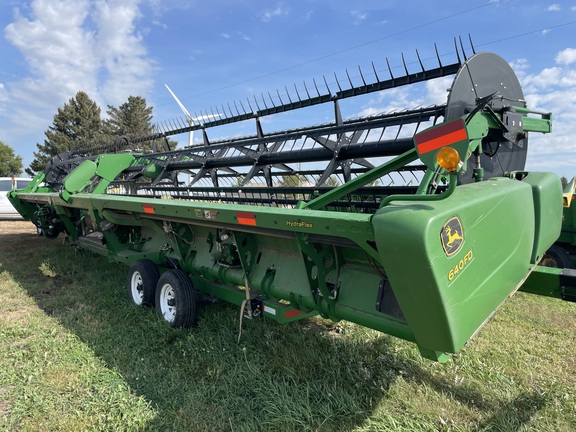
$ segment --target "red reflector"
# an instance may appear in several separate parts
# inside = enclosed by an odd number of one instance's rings
[[[256,222],[255,215],[254,213],[246,212],[237,212],[236,216],[239,224],[254,226],[256,226]]]
[[[299,310],[294,310],[287,312],[285,315],[286,318],[289,318],[303,314],[303,312]]]
[[[155,213],[155,211],[152,205],[150,204],[143,204],[143,208],[145,213],[149,213],[151,214]]]
[[[461,119],[436,128],[416,135],[415,140],[420,154],[426,153],[442,147],[450,145],[468,138],[464,122]]]

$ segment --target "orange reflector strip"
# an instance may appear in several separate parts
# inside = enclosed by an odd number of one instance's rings
[[[289,318],[303,314],[303,312],[299,310],[294,310],[287,312],[285,315],[286,318]]]
[[[429,131],[424,132],[416,135],[415,139],[419,154],[423,154],[437,149],[446,146],[450,145],[468,138],[466,129],[463,121],[460,118],[460,120],[452,122]]]
[[[152,205],[153,204],[143,204],[143,208],[145,213],[147,213],[151,214],[155,213],[155,211]]]
[[[238,212],[236,213],[237,219],[239,224],[254,226],[257,226],[256,222],[255,215],[254,213],[246,212]]]

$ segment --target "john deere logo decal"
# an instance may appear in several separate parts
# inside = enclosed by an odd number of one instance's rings
[[[449,257],[453,255],[459,251],[464,241],[464,235],[462,226],[460,220],[455,216],[448,220],[444,225],[442,229],[440,234],[442,245],[446,255]]]

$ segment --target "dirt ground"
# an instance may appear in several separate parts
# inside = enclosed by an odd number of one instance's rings
[[[0,235],[7,234],[36,234],[36,229],[34,225],[30,221],[18,220],[0,220]]]
[[[36,228],[30,221],[18,220],[0,220],[0,264],[5,263],[13,257],[15,249],[21,251],[30,248],[35,248],[43,239],[38,237]]]

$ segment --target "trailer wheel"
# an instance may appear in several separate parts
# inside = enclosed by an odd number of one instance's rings
[[[49,228],[51,227],[40,230],[43,236],[49,239],[55,239],[59,236],[60,232],[60,231],[55,228]]]
[[[574,266],[570,255],[563,247],[556,245],[552,245],[546,252],[542,258],[540,265],[549,267],[564,268],[573,268]]]
[[[140,305],[150,306],[154,305],[155,292],[157,283],[160,277],[159,271],[155,263],[148,259],[141,259],[132,264],[129,271],[127,283],[128,292],[131,300],[135,305],[142,306]]]
[[[178,269],[173,269],[163,273],[157,284],[155,300],[157,313],[173,327],[179,328],[180,327],[188,328],[194,325],[196,321],[196,294],[192,282],[186,273]]]

